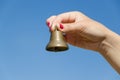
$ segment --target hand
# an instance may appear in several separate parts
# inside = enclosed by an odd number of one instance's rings
[[[106,38],[106,34],[110,31],[105,27],[103,27],[105,26],[89,18],[83,14],[79,12],[75,11],[76,12],[69,12],[57,15],[58,16],[52,16],[49,18],[48,18],[46,22],[47,22],[48,26],[49,26],[51,31],[54,31],[54,27],[57,26],[59,30],[67,34],[65,35],[67,36],[65,36],[68,43],[69,43],[75,46],[83,48],[92,50],[99,51],[101,50],[101,46],[100,48],[101,42]]]
[[[98,22],[95,21],[89,18],[80,12],[76,12],[77,11],[73,12],[69,12],[57,15],[58,16],[51,16],[51,17],[47,19],[47,23],[51,31],[53,31],[55,30],[55,26],[56,26],[59,28],[57,29],[63,32],[67,34],[66,35],[65,37],[68,43],[72,44],[72,45],[87,49],[88,49],[100,52],[104,57],[112,66],[119,74],[120,72],[120,36],[107,28],[103,25]]]

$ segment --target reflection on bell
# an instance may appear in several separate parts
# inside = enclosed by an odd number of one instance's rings
[[[46,47],[46,50],[56,52],[68,50],[68,46],[67,43],[66,43],[61,31],[60,31],[57,29],[55,29],[55,30],[51,32],[51,34],[50,41]]]

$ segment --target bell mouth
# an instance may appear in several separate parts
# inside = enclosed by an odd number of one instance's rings
[[[48,51],[57,52],[64,51],[68,50],[68,47],[61,46],[57,46],[55,47],[47,47],[46,50]]]

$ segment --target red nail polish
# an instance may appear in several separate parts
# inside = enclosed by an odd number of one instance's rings
[[[48,27],[50,27],[50,22],[47,22]]]
[[[64,28],[62,24],[60,24],[60,28],[63,29]]]

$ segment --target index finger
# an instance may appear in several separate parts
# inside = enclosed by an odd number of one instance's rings
[[[70,23],[75,22],[76,18],[76,15],[72,12],[69,12],[65,13],[59,14],[53,22],[54,23]]]

